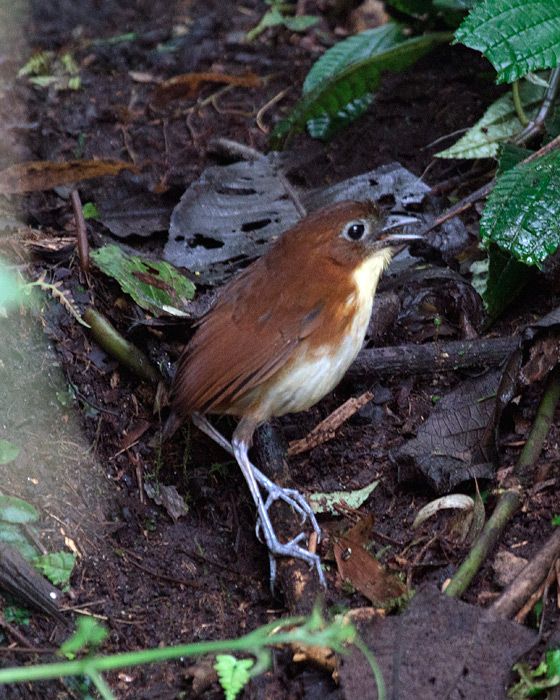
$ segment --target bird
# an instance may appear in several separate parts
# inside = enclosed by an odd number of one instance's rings
[[[337,385],[361,348],[369,321],[377,285],[395,250],[419,236],[404,233],[388,235],[389,229],[417,220],[410,217],[386,217],[372,201],[345,200],[330,204],[306,216],[278,237],[262,255],[224,285],[210,309],[197,321],[195,333],[180,356],[169,395],[171,412],[164,429],[164,439],[168,439],[179,425],[189,420],[236,459],[257,508],[256,535],[262,534],[269,551],[271,588],[275,580],[277,556],[286,556],[302,560],[317,571],[320,584],[327,587],[319,556],[301,545],[307,534],[303,531],[288,542],[280,542],[270,521],[269,508],[278,499],[292,506],[320,537],[321,532],[314,513],[303,495],[296,490],[280,487],[249,461],[248,453],[256,427],[270,418],[303,411],[315,404]],[[207,414],[232,415],[239,419],[230,442],[208,421]]]

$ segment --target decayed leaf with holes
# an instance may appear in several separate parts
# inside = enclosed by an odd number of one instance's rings
[[[275,153],[256,160],[206,168],[197,182],[193,182],[173,211],[169,228],[169,237],[164,250],[164,259],[178,267],[184,267],[191,271],[201,283],[222,281],[231,276],[232,271],[264,253],[270,242],[297,222],[300,217],[292,201],[288,197],[277,171],[285,166],[292,168],[303,161],[303,154],[286,157]],[[308,213],[328,204],[348,199],[369,200],[382,203],[388,199],[394,202],[387,214],[418,210],[430,189],[417,177],[395,162],[328,187],[300,193],[302,202]],[[445,228],[445,235],[453,235],[450,228]]]

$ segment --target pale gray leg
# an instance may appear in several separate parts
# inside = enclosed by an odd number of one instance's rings
[[[197,427],[226,451],[235,457],[246,480],[257,509],[258,516],[256,528],[256,533],[259,538],[261,529],[269,551],[271,579],[271,586],[274,585],[276,570],[275,556],[290,556],[304,560],[312,567],[316,568],[321,585],[326,588],[326,583],[318,555],[310,552],[298,544],[307,536],[303,532],[285,544],[280,543],[274,531],[268,512],[269,508],[275,500],[282,500],[302,515],[302,524],[308,518],[320,541],[321,533],[320,528],[313,512],[303,495],[296,490],[283,488],[277,485],[252,464],[248,458],[248,444],[246,440],[234,438],[232,445],[211,425],[205,415],[193,413],[192,420]],[[266,490],[268,496],[265,502],[259,489],[259,485]]]
[[[222,436],[220,432],[215,429],[208,420],[206,416],[202,414],[194,413],[191,417],[192,423],[219,445],[227,452],[232,455],[234,454],[231,444]]]
[[[251,464],[248,458],[248,444],[235,438],[232,442],[233,452],[249,487],[253,499],[257,507],[258,519],[257,529],[261,529],[270,554],[271,564],[271,586],[273,586],[276,569],[274,556],[289,556],[300,559],[308,563],[310,567],[316,569],[321,585],[326,589],[326,582],[321,566],[320,557],[299,545],[306,535],[302,532],[287,543],[280,543],[275,533],[268,512],[268,508],[273,501],[280,499],[292,505],[300,512],[305,512],[290,494],[295,493],[302,499],[302,495],[292,490],[283,489],[267,478]],[[270,493],[265,504],[264,502],[257,481]],[[317,522],[313,514],[313,521]]]

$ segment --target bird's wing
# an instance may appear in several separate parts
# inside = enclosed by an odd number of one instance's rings
[[[320,325],[325,302],[320,296],[310,297],[309,292],[314,286],[311,280],[304,289],[290,289],[290,294],[274,293],[272,288],[278,290],[279,284],[272,284],[264,264],[259,260],[243,275],[236,278],[223,289],[214,307],[201,319],[197,332],[181,356],[170,399],[175,411],[184,418],[195,412],[222,412],[275,373],[284,365],[302,341]]]

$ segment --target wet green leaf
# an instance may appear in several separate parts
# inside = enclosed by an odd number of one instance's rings
[[[0,439],[0,464],[6,464],[11,462],[16,459],[20,452],[20,448],[7,440]]]
[[[68,552],[60,552],[40,556],[34,562],[35,566],[56,586],[61,586],[63,591],[67,591],[69,587],[69,580],[75,563],[76,555]]]
[[[90,256],[92,261],[101,271],[117,280],[124,292],[130,294],[137,304],[156,316],[163,314],[179,316],[186,316],[188,301],[193,298],[195,286],[172,265],[163,261],[154,261],[126,254],[117,245],[109,245],[92,252]]]
[[[0,495],[0,520],[12,523],[27,523],[32,522],[38,519],[39,515],[36,509],[30,504],[14,496]]]
[[[530,2],[526,0],[488,0],[480,3],[474,8],[455,33],[456,42],[460,42],[483,53],[497,70],[497,82],[512,82],[532,71],[555,67],[560,63],[560,3],[556,0],[542,0]]]
[[[439,158],[462,158],[466,159],[496,157],[503,142],[511,139],[520,133],[524,128],[518,118],[511,92],[497,100],[488,108],[482,118],[463,136],[452,146],[436,154]],[[545,92],[544,88],[524,80],[520,90],[520,98],[528,118],[532,118],[536,115]]]

